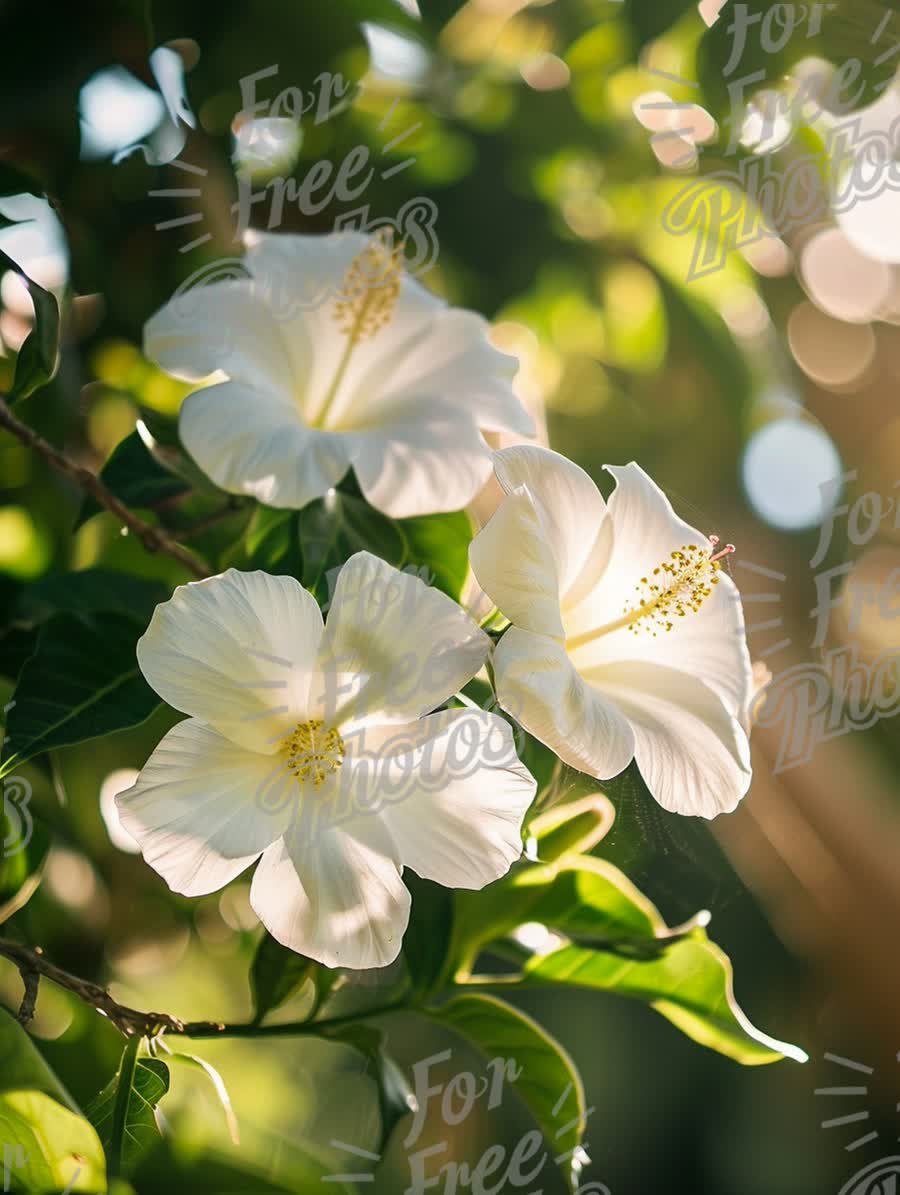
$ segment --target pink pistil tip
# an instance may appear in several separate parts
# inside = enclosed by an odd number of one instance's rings
[[[717,561],[737,551],[734,545],[729,543],[723,548],[710,554],[710,561]],[[710,535],[708,538],[712,548],[716,549],[720,542],[720,538],[716,535]]]

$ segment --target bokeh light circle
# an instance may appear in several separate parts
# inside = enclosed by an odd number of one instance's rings
[[[791,417],[779,419],[767,424],[752,435],[745,448],[742,465],[742,481],[750,504],[759,517],[775,528],[798,531],[816,526],[827,516],[836,497],[829,500],[822,488],[841,474],[841,460],[832,440],[821,426],[806,420]]]

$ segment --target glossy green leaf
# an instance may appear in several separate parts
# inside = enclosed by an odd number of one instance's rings
[[[238,1123],[227,1087],[219,1072],[206,1060],[196,1055],[179,1052],[171,1052],[167,1056],[170,1063],[181,1065],[200,1071],[209,1081],[223,1110],[231,1141],[236,1146],[240,1144],[240,1139]]]
[[[200,1148],[193,1142],[184,1143],[175,1138],[166,1138],[142,1159],[133,1178],[137,1190],[143,1195],[179,1195],[183,1192],[190,1195],[295,1195],[299,1192],[322,1192],[326,1195],[357,1195],[347,1183],[322,1182],[334,1171],[293,1142],[278,1143],[277,1174],[272,1174],[273,1166],[254,1165],[254,1161],[243,1154],[212,1147]]]
[[[403,954],[412,986],[412,997],[416,1000],[424,999],[438,988],[447,968],[453,926],[454,904],[453,892],[441,885],[422,879],[408,870],[403,877],[412,897],[410,920],[403,939]]]
[[[468,979],[480,953],[524,923],[536,923],[560,934],[565,942],[549,953],[531,955],[525,962],[520,980],[527,986],[562,985],[595,988],[646,1001],[693,1039],[743,1063],[752,1065],[803,1055],[793,1047],[776,1041],[754,1027],[733,999],[731,963],[696,924],[681,930],[670,930],[652,903],[611,863],[591,857],[564,857],[558,863],[518,868],[493,887],[489,915],[472,900],[472,894],[458,892],[454,950],[459,961],[458,980]]]
[[[330,991],[339,973],[323,966],[319,963],[284,947],[265,931],[257,947],[250,973],[250,981],[255,1010],[254,1023],[261,1023],[268,1013],[285,1003],[309,981],[313,985],[314,995],[308,1014],[311,1019]]]
[[[503,1001],[485,995],[464,995],[428,1013],[435,1020],[460,1034],[490,1060],[497,1059],[506,1082],[528,1108],[553,1155],[566,1157],[560,1164],[567,1181],[574,1188],[578,1180],[573,1164],[573,1154],[583,1139],[586,1123],[586,1111],[583,1084],[573,1061],[566,1051],[532,1019]]]
[[[131,1173],[143,1155],[159,1140],[160,1134],[154,1110],[169,1089],[169,1070],[165,1063],[157,1059],[135,1057],[140,1041],[134,1037],[126,1044],[118,1072],[86,1109],[86,1114],[96,1130],[107,1153],[110,1173]]]
[[[39,197],[43,195],[43,189],[38,182],[29,175],[13,164],[7,161],[0,161],[0,196],[8,196],[29,193]]]
[[[9,1148],[7,1157],[11,1162],[11,1190],[36,1195],[56,1195],[66,1189],[74,1193],[106,1191],[106,1169],[102,1145],[92,1125],[85,1119],[24,1031],[5,1009],[0,1009],[0,1142]]]
[[[352,1047],[362,1054],[377,1085],[382,1133],[382,1149],[399,1121],[415,1108],[415,1097],[406,1077],[384,1048],[383,1033],[371,1025],[356,1022],[329,1029],[323,1026],[323,1032],[329,1039],[340,1041]]]
[[[129,508],[154,508],[185,495],[192,488],[185,479],[162,465],[149,450],[139,432],[135,430],[118,444],[101,470],[100,477],[109,490]],[[86,497],[75,527],[79,526],[102,509],[93,498]]]
[[[696,76],[702,86],[705,106],[721,121],[729,120],[725,136],[731,132],[733,111],[739,112],[756,90],[777,86],[803,58],[817,57],[841,67],[852,62],[845,79],[839,78],[827,105],[834,113],[845,116],[877,100],[895,73],[896,55],[890,51],[900,42],[900,15],[894,10],[887,25],[882,24],[890,8],[877,0],[838,0],[817,6],[781,8],[772,0],[744,0],[741,27],[747,26],[743,39],[731,31],[732,20],[719,18],[705,33],[699,47]]]
[[[252,516],[243,543],[242,566],[248,570],[261,569],[272,574],[293,576],[299,579],[303,572],[303,556],[300,548],[298,512],[258,506]]]
[[[17,679],[26,661],[35,651],[37,635],[33,627],[11,626],[0,638],[0,675],[13,681]]]
[[[666,933],[665,923],[650,901],[613,864],[591,857],[564,857],[558,863],[518,866],[491,888],[492,898],[489,909],[470,892],[456,893],[455,953],[460,960],[460,972],[464,975],[473,967],[480,952],[490,944],[504,938],[523,923],[535,922],[564,934],[603,942],[612,950],[628,949],[636,942],[655,942],[657,937]]]
[[[61,574],[50,574],[25,587],[18,600],[15,612],[20,621],[30,624],[42,623],[56,613],[78,613],[112,612],[131,618],[144,625],[148,622],[156,605],[166,600],[169,592],[162,583],[103,568],[93,568]]]
[[[464,511],[447,514],[439,514],[399,520],[397,524],[405,538],[408,548],[408,563],[416,566],[423,578],[455,600],[460,598],[468,575],[469,565],[468,550],[473,534],[472,522]]]
[[[407,562],[410,551],[399,524],[367,505],[362,498],[336,490],[327,497],[310,504],[301,511],[299,521],[300,539],[303,556],[303,582],[323,604],[329,598],[339,569],[350,556],[365,549],[401,569]]]
[[[745,1065],[757,1065],[780,1061],[784,1056],[805,1062],[806,1056],[794,1046],[777,1041],[755,1028],[737,1004],[733,992],[733,974],[729,958],[707,938],[702,929],[695,928],[689,935],[671,944],[660,957],[644,960],[623,957],[571,944],[542,957],[534,957],[524,968],[525,985],[551,983],[607,991],[645,1001],[695,1041]]]
[[[161,704],[140,673],[134,651],[141,632],[140,624],[119,614],[83,615],[58,614],[42,627],[34,656],[24,665],[14,696],[16,701],[8,716],[6,758],[0,766],[0,777],[5,776],[39,753],[138,725]]]
[[[573,801],[568,801],[555,806],[534,818],[529,824],[528,832],[533,841],[537,858],[546,863],[555,863],[567,855],[588,854],[608,833],[615,821],[615,810],[609,799],[599,792]]]
[[[0,805],[0,926],[23,907],[38,889],[51,842],[49,831],[30,809],[31,790],[24,778],[8,777],[3,783],[2,805]]]
[[[0,250],[0,274],[9,268],[19,275],[29,291],[34,308],[34,325],[21,347],[17,358],[13,385],[8,397],[9,403],[25,397],[52,379],[58,366],[60,320],[58,304],[54,296],[32,280],[12,258]]]

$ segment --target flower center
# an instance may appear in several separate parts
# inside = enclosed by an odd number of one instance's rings
[[[316,426],[323,427],[345,375],[355,346],[366,337],[372,337],[390,321],[399,296],[403,271],[404,247],[402,242],[395,246],[388,230],[375,235],[363,251],[353,259],[336,298],[333,316],[347,340],[334,376],[315,420]]]
[[[403,260],[403,244],[393,246],[391,236],[376,235],[368,245],[352,262],[337,297],[333,317],[353,345],[367,336],[373,336],[390,320],[399,295]]]
[[[322,720],[311,720],[300,724],[281,742],[280,751],[285,756],[288,771],[301,783],[312,783],[316,789],[320,788],[328,776],[336,772],[342,764],[345,752],[345,744],[337,728],[332,726],[326,727]]]
[[[567,649],[578,647],[618,630],[627,629],[636,634],[643,630],[649,630],[653,636],[673,630],[678,619],[699,611],[719,580],[722,559],[736,550],[730,543],[718,551],[719,536],[708,536],[711,550],[707,551],[695,545],[685,545],[671,552],[669,558],[653,569],[649,576],[642,577],[636,587],[637,601],[629,605],[620,618],[567,640]]]

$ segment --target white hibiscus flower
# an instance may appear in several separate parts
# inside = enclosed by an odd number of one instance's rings
[[[473,709],[436,710],[480,669],[489,651],[489,640],[451,599],[366,553],[358,553],[340,570],[326,628],[314,597],[292,578],[231,570],[218,577],[184,586],[158,608],[138,646],[138,660],[148,682],[169,704],[191,716],[165,735],[131,789],[116,798],[123,825],[139,844],[146,860],[178,893],[196,897],[218,890],[260,858],[251,886],[251,904],[265,926],[282,944],[331,966],[367,968],[387,965],[398,955],[411,901],[401,877],[404,866],[449,887],[480,888],[503,875],[521,852],[521,825],[535,792],[535,782],[516,756],[510,725],[496,715]]]
[[[746,719],[753,683],[738,592],[727,573],[720,571],[718,540],[701,535],[676,516],[664,494],[636,464],[608,468],[618,483],[608,505],[586,472],[550,450],[523,445],[495,455],[495,473],[507,496],[469,550],[478,582],[512,623],[494,651],[496,689],[500,705],[569,764],[600,779],[610,779],[635,759],[651,792],[665,809],[709,818],[735,807],[751,781]]]
[[[402,253],[380,238],[349,231],[320,237],[280,234],[254,234],[242,263],[251,276],[212,282],[175,296],[145,326],[145,353],[174,376],[196,381],[219,371],[228,379],[189,395],[182,408],[179,428],[187,450],[210,478],[226,491],[251,495],[269,506],[299,509],[335,486],[352,467],[369,504],[396,518],[464,508],[490,476],[490,452],[481,431],[533,434],[533,423],[511,390],[517,362],[488,343],[488,322],[473,312],[451,308],[402,271]]]

